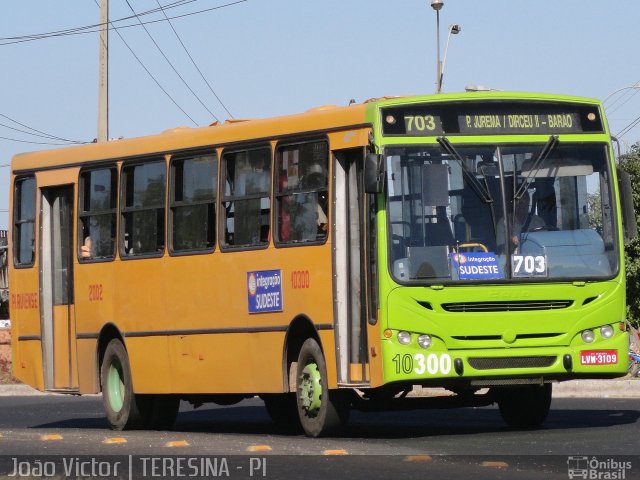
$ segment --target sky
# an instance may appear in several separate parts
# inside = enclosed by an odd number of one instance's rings
[[[127,0],[110,0],[109,20],[114,21],[140,13],[166,6],[167,17],[183,16],[167,22],[162,12],[141,16],[148,31],[137,24],[136,18],[114,23],[127,46],[114,30],[109,39],[109,137],[127,138],[158,133],[177,126],[206,126],[217,119],[238,118],[260,118],[296,113],[324,104],[347,105],[351,99],[360,102],[373,97],[434,93],[436,73],[436,15],[428,0]],[[444,54],[449,25],[458,24],[463,28],[449,43],[443,86],[444,92],[461,92],[468,85],[481,85],[498,90],[571,94],[604,99],[612,133],[624,132],[640,115],[640,64],[637,60],[637,47],[640,43],[640,2],[636,0],[446,0],[440,13],[441,49]],[[0,11],[0,229],[8,228],[9,162],[15,153],[58,147],[33,142],[63,143],[49,136],[76,141],[92,141],[97,135],[98,75],[98,33],[52,37],[17,43],[15,38],[99,24],[98,0],[1,0]],[[640,125],[620,136],[622,151],[640,140]],[[47,135],[45,139],[18,130]]]

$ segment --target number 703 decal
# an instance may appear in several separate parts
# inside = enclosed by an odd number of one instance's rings
[[[410,354],[396,355],[392,358],[395,368],[395,374],[409,374],[414,373],[420,375],[426,373],[433,375],[438,374],[446,375],[451,372],[452,364],[452,360],[449,354],[439,354],[432,353],[426,356],[420,353],[413,355]]]
[[[547,261],[545,256],[541,255],[512,255],[511,262],[512,273],[514,277],[547,276]]]

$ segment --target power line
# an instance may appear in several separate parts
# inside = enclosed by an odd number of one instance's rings
[[[0,135],[0,139],[3,140],[12,141],[22,143],[35,144],[42,145],[46,145],[65,146],[70,144],[68,143],[60,143],[40,142],[23,140],[12,138],[1,136]]]
[[[156,84],[178,109],[182,111],[192,122],[195,126],[199,126],[192,117],[184,110],[158,81],[135,53],[118,30],[119,29],[114,27],[113,29],[115,32],[123,42],[127,48],[134,57],[146,72]],[[99,6],[97,0],[93,1]]]
[[[44,34],[38,34],[30,36],[25,36],[25,38],[17,40],[11,40],[11,38],[0,38],[0,46],[27,42],[49,38],[74,35],[80,35],[99,32],[103,24],[96,24],[57,32],[52,32]],[[237,0],[237,1],[214,7],[171,17],[168,19],[177,19],[224,8],[232,6],[249,1],[250,0]],[[112,26],[108,30],[125,29],[123,28],[139,27],[138,23],[115,27],[111,21],[108,23]],[[161,19],[143,22],[145,25],[167,21],[167,19]],[[124,20],[124,19],[113,21],[116,22]],[[128,17],[125,19],[130,19],[134,17]],[[193,2],[198,0],[189,0]]]
[[[16,128],[10,126],[2,123],[0,123],[0,127],[2,127],[22,133],[23,133],[37,137],[49,139],[54,139],[51,137],[46,135],[42,135],[30,132],[29,131]],[[71,141],[68,143],[81,143],[83,142],[79,142]]]
[[[610,106],[606,107],[608,114],[613,113],[618,110],[623,106],[629,101],[630,101],[633,96],[637,94],[637,90],[633,91],[634,92],[627,91],[618,97]],[[626,97],[629,97],[617,106],[614,106],[620,101]]]
[[[0,113],[0,116],[9,120],[36,133],[20,129],[1,123],[0,122],[0,126],[16,131],[30,135],[38,137],[62,141],[75,144],[82,144],[89,143],[84,141],[72,140],[60,137],[41,131],[29,126],[22,123],[6,115]]]
[[[639,124],[640,124],[640,116],[636,117],[633,121],[623,128],[620,132],[615,135],[618,138],[620,138],[628,133]]]
[[[633,91],[631,92],[627,91],[618,99],[607,109],[607,113],[610,115],[618,110],[631,100],[638,92],[638,90],[636,89],[632,89]],[[616,107],[612,108],[618,101],[625,97],[625,95],[629,97],[621,103]]]
[[[176,74],[187,88],[197,100],[217,122],[218,120],[215,114],[211,111],[189,85],[166,55],[162,49],[158,44],[147,28],[142,22],[131,5],[129,0],[125,0],[125,1],[130,9],[134,14],[145,31],[157,49]]]
[[[198,66],[190,53],[167,15],[165,11],[165,8],[161,6],[159,0],[156,1],[168,23],[182,47],[201,77],[220,104],[231,118],[234,116],[231,113],[214,90]]]
[[[610,105],[606,108],[608,114],[610,115],[626,104],[632,97],[638,93],[638,89],[634,87],[640,86],[640,80],[629,87],[625,87],[626,91],[620,96]],[[617,107],[613,108],[615,104],[622,100],[624,97],[629,97],[619,105]]]
[[[36,40],[53,36],[57,36],[79,32],[84,30],[103,27],[105,23],[99,23],[90,25],[42,33],[10,37],[0,37],[0,41],[17,40],[24,40],[28,41],[32,40]],[[166,8],[170,9],[192,3],[199,0],[180,0],[167,5]],[[135,16],[129,16],[114,20],[109,23],[117,23],[135,18]],[[159,9],[153,9],[140,13],[141,16],[157,13]]]

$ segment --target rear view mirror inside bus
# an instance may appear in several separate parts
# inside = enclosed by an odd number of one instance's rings
[[[384,172],[382,155],[376,154],[367,154],[365,161],[364,170],[365,192],[371,194],[381,193],[383,190]]]

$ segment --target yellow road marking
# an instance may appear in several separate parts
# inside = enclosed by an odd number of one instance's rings
[[[63,438],[61,435],[57,434],[45,434],[40,437],[40,440],[45,441],[62,440]]]
[[[348,453],[346,450],[340,449],[335,449],[331,450],[325,450],[323,451],[323,455],[348,455]]]
[[[483,461],[481,465],[482,467],[493,468],[506,468],[509,466],[508,463],[501,461]]]
[[[271,451],[272,451],[272,447],[268,445],[252,445],[247,448],[246,451],[251,452]]]
[[[411,462],[427,462],[432,461],[432,457],[429,455],[409,455],[404,458],[404,461]]]
[[[127,443],[127,441],[125,438],[121,437],[110,437],[112,438],[107,438],[101,443],[106,444],[118,444]]]
[[[180,440],[176,441],[170,441],[165,444],[166,447],[184,447],[189,446],[189,443],[185,440]]]

